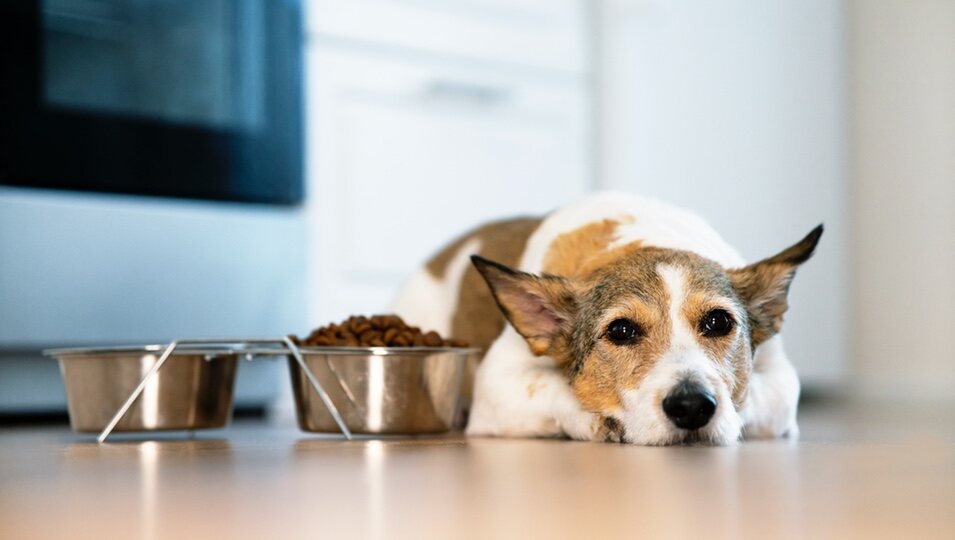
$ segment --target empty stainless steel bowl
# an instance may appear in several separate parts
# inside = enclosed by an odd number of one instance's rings
[[[410,348],[388,347],[352,348],[316,347],[301,349],[304,361],[334,403],[346,425],[352,432],[367,434],[417,434],[445,432],[453,428],[461,395],[462,381],[468,361],[479,353],[479,349],[447,348]],[[289,362],[298,422],[301,429],[310,432],[340,432],[337,424],[294,359],[290,357]]]
[[[230,420],[238,354],[231,348],[178,348],[146,385],[142,393],[115,427],[115,432],[202,429],[225,427]],[[58,359],[66,390],[71,425],[76,432],[99,432],[106,426],[160,356],[165,346],[148,346],[50,350],[45,353]]]

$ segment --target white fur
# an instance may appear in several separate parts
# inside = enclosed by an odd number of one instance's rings
[[[563,375],[555,367],[551,359],[533,355],[523,338],[509,324],[489,349],[477,373],[474,398],[467,429],[469,435],[521,436],[542,437],[565,435],[578,439],[591,439],[596,425],[596,416],[583,410]]]
[[[524,340],[509,324],[485,355],[476,377],[472,409],[467,431],[468,435],[529,436],[550,436],[565,435],[579,439],[592,439],[597,433],[597,416],[582,409],[568,383],[550,358],[534,356]],[[645,245],[692,251],[729,268],[744,266],[743,258],[700,217],[688,211],[654,200],[617,192],[600,192],[550,214],[529,239],[519,269],[539,274],[551,243],[560,235],[601,219],[618,219],[624,223],[618,230],[617,245],[639,240]],[[681,338],[648,377],[643,385],[662,386],[672,382],[680,370],[693,370],[710,382],[719,402],[717,412],[705,435],[714,442],[725,444],[737,440],[742,422],[747,435],[772,436],[797,434],[795,414],[799,390],[798,380],[777,336],[758,347],[747,401],[740,414],[733,409],[726,386],[714,374],[715,367],[701,359],[702,352],[687,345],[685,328],[680,328]],[[439,329],[449,329],[468,253],[475,253],[475,246],[465,245],[455,257],[443,282],[422,273],[412,279],[400,296],[396,311],[412,323]],[[639,390],[623,395],[625,409],[653,410],[655,414],[619,417],[631,442],[660,444],[678,437],[648,393]],[[682,279],[669,272],[669,287],[680,288]]]
[[[776,335],[759,346],[755,352],[754,367],[750,379],[748,396],[741,413],[744,424],[744,437],[749,438],[798,437],[799,431],[796,418],[798,401],[800,393],[800,383],[796,372],[783,349],[782,336]]]

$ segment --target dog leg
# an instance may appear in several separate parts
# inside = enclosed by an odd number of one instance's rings
[[[466,432],[470,436],[556,437],[565,435],[578,440],[594,440],[600,423],[596,415],[583,410],[574,395],[565,377],[549,358],[533,356],[523,338],[509,325],[488,351],[477,373],[473,404]]]
[[[743,432],[745,438],[769,438],[782,437],[797,438],[799,432],[796,418],[800,387],[798,377],[783,348],[781,336],[777,335],[759,346],[755,354],[754,367],[750,380],[748,394],[741,414],[744,424]]]

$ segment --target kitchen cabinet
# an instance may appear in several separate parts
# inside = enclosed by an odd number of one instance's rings
[[[426,47],[412,53],[404,49],[372,49],[321,39],[328,35],[319,33],[306,51],[307,93],[307,195],[310,323],[320,324],[352,314],[386,310],[404,279],[453,236],[492,218],[544,213],[575,198],[591,186],[589,80],[573,62],[560,74],[493,62],[475,62],[432,55]]]
[[[586,0],[312,0],[306,4],[306,25],[308,33],[321,42],[360,48],[376,48],[381,52],[407,51],[437,55],[454,62],[476,60],[531,69],[578,73],[586,72],[589,62],[587,16],[593,4]]]

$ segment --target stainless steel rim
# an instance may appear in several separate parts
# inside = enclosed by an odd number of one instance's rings
[[[360,356],[376,355],[378,356],[401,355],[427,355],[439,353],[472,354],[482,352],[479,348],[430,347],[349,347],[330,346],[326,347],[298,347],[302,354],[315,354],[345,356],[351,355]]]
[[[203,355],[207,356],[246,355],[288,354],[288,349],[283,346],[268,347],[259,343],[254,345],[247,342],[253,340],[224,340],[220,342],[188,345],[184,344],[176,349],[172,354],[177,355]],[[41,352],[46,356],[57,357],[67,357],[113,355],[138,355],[154,353],[161,353],[167,348],[169,344],[151,344],[145,345],[109,346],[60,348],[48,349]]]
[[[480,348],[430,347],[357,347],[330,346],[326,347],[298,347],[302,354],[315,354],[341,356],[357,356],[428,355],[438,353],[473,354],[482,352]],[[262,344],[249,345],[248,340],[235,340],[235,341],[204,345],[181,345],[171,354],[178,355],[226,356],[230,355],[285,356],[289,355],[289,348],[282,346],[267,347]],[[146,345],[59,348],[43,350],[43,355],[54,357],[72,357],[114,355],[127,355],[157,353],[162,353],[168,345],[151,344]]]

